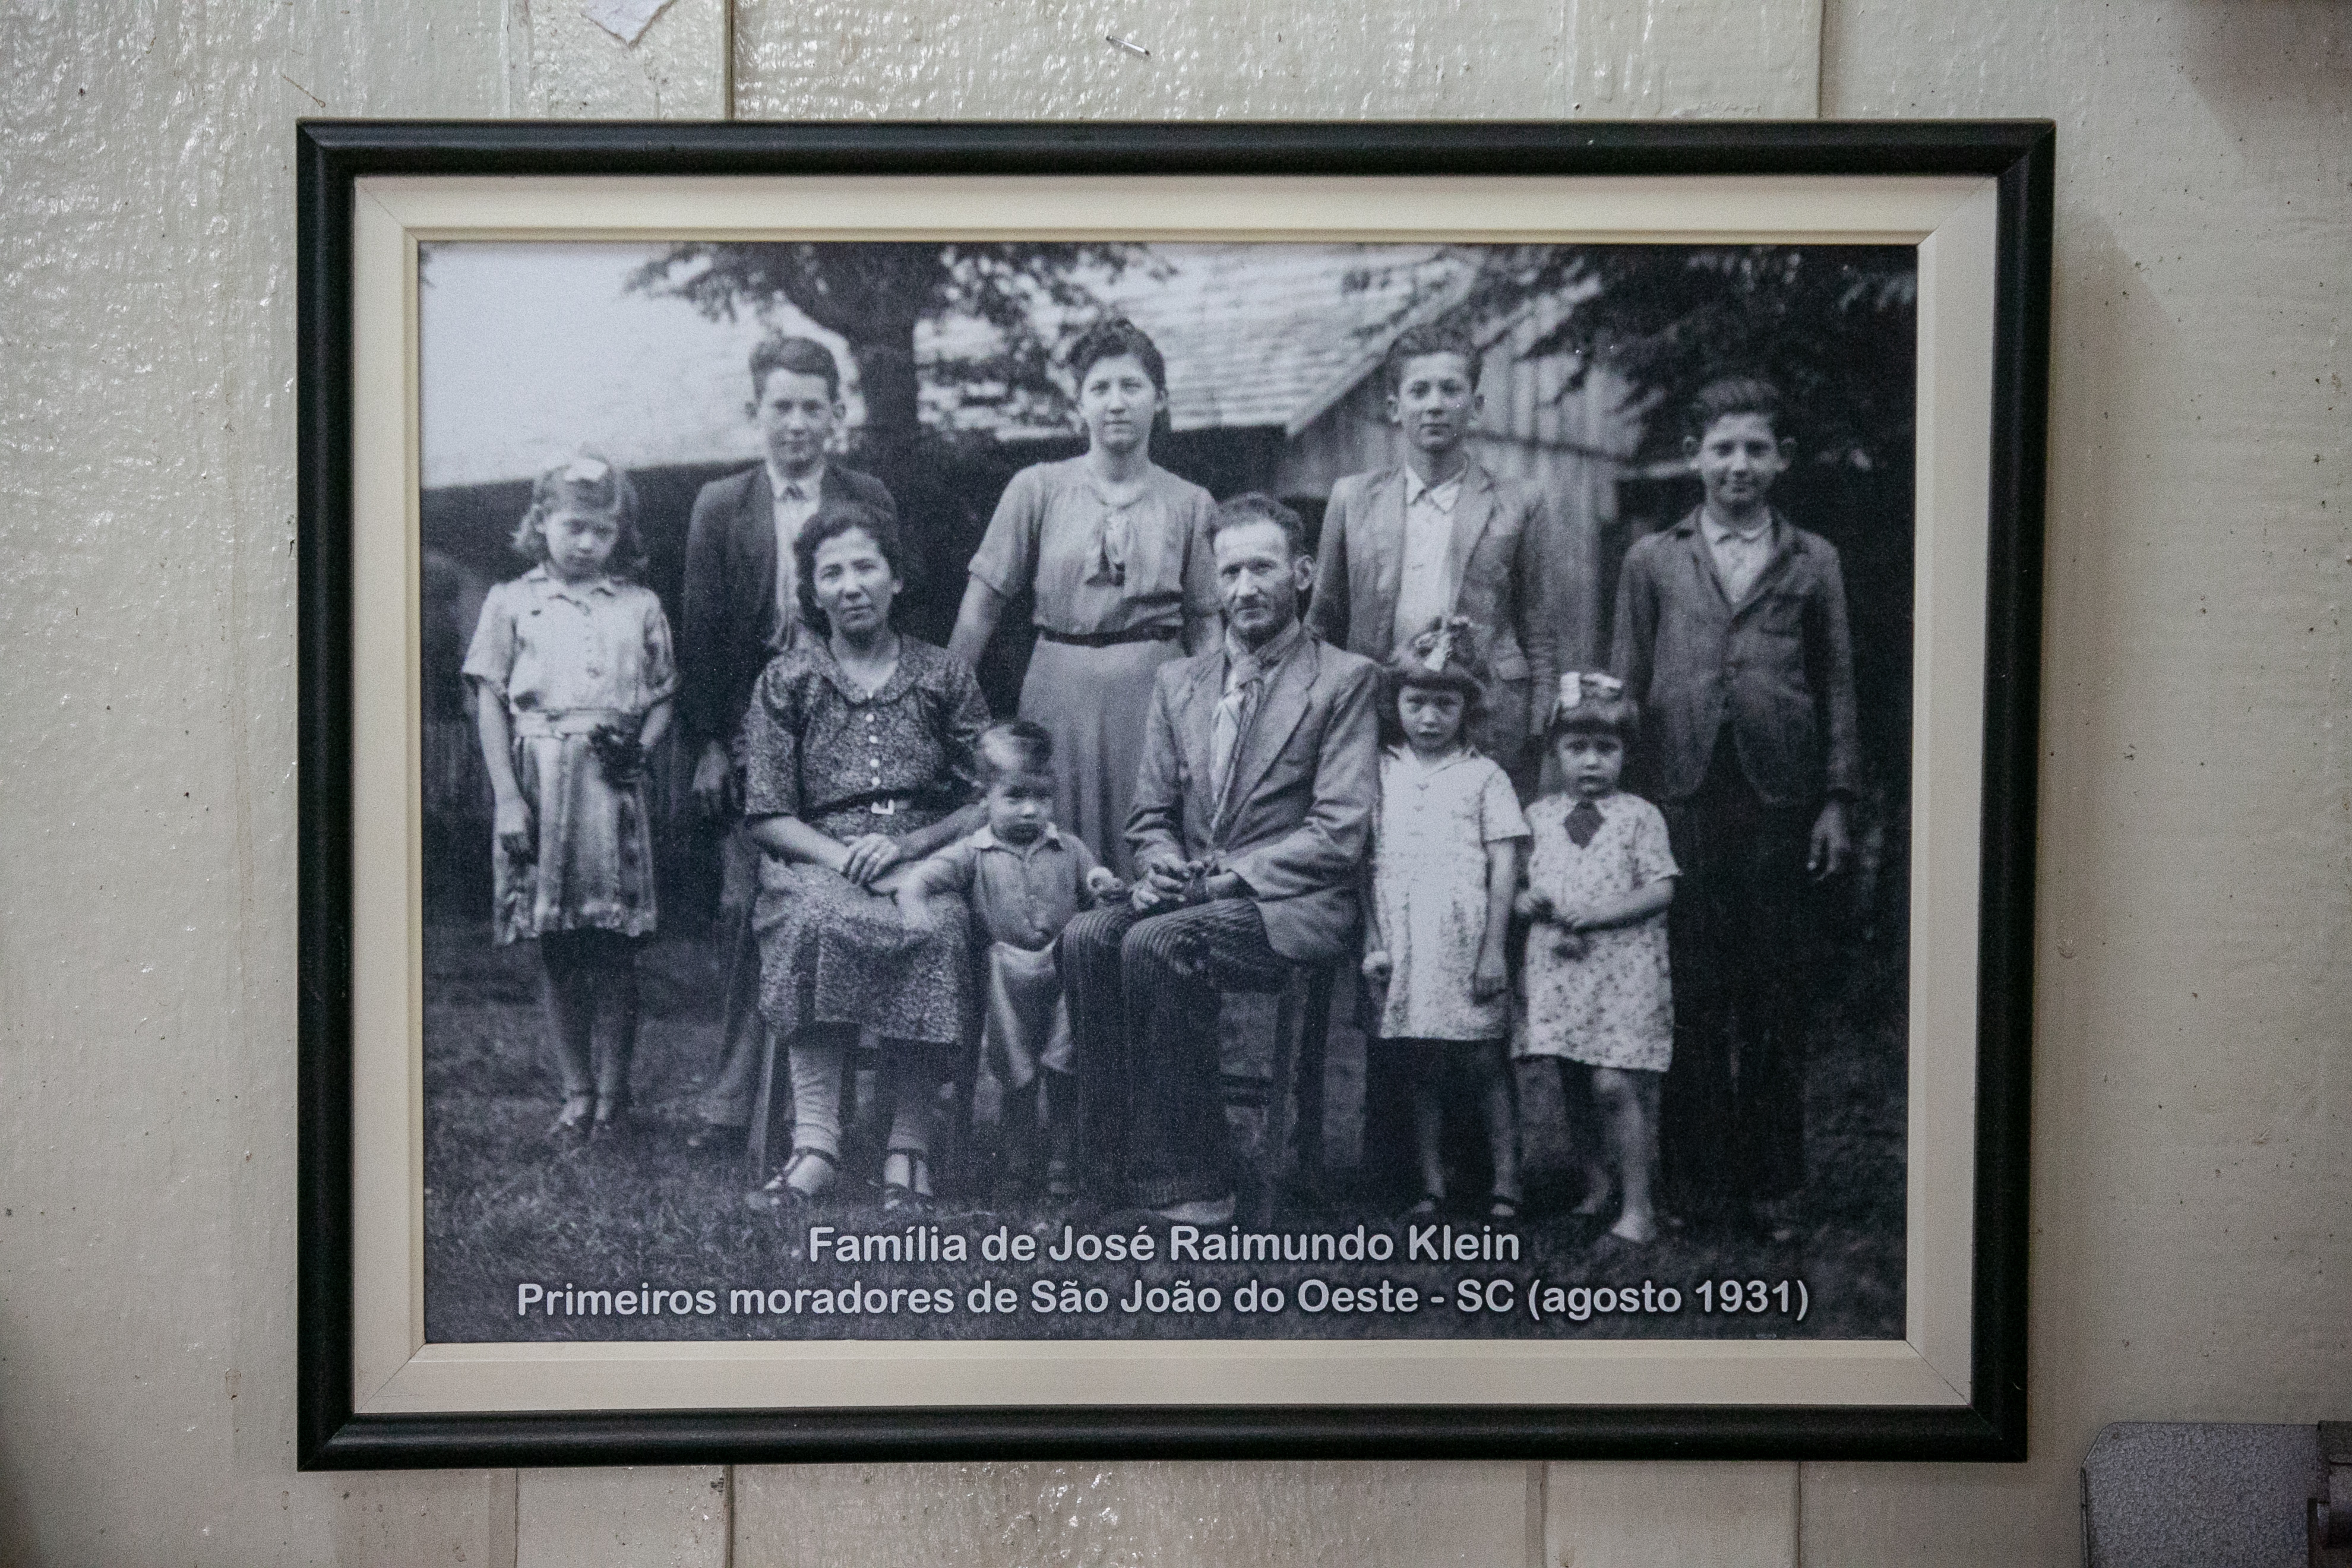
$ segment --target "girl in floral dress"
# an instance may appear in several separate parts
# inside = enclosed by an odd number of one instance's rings
[[[643,561],[634,489],[619,469],[586,454],[541,476],[512,544],[538,564],[488,592],[462,671],[475,688],[477,725],[494,797],[494,928],[499,943],[536,939],[542,964],[541,998],[564,1100],[551,1131],[558,1140],[616,1135],[625,1130],[639,1008],[635,948],[656,926],[654,867],[642,759],[667,732],[677,680],[669,627],[656,595],[628,579]]]
[[[1484,706],[1486,674],[1470,622],[1457,618],[1437,622],[1401,647],[1390,663],[1382,726],[1393,737],[1381,762],[1381,802],[1375,826],[1370,926],[1363,971],[1379,1001],[1376,1035],[1411,1053],[1413,1136],[1423,1193],[1412,1213],[1433,1215],[1446,1197],[1441,1149],[1445,1078],[1455,1071],[1469,1079],[1484,1114],[1494,1173],[1488,1212],[1497,1220],[1516,1217],[1520,1201],[1515,1106],[1506,1043],[1509,1035],[1505,940],[1528,826],[1502,767],[1466,744],[1463,737]]]
[[[1679,870],[1670,854],[1664,819],[1654,805],[1617,789],[1627,745],[1638,731],[1639,710],[1615,679],[1599,673],[1564,674],[1546,736],[1567,787],[1528,808],[1534,845],[1517,911],[1533,923],[1526,961],[1527,1005],[1519,1052],[1584,1066],[1605,1122],[1622,1206],[1610,1234],[1628,1242],[1647,1243],[1657,1235],[1653,1198],[1660,1086],[1671,1058],[1673,1021],[1665,914]],[[1610,1172],[1588,1161],[1588,1194],[1580,1213],[1601,1213],[1607,1203]]]

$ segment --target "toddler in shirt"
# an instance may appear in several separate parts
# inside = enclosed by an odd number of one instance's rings
[[[1054,952],[1056,939],[1074,915],[1126,889],[1078,837],[1063,833],[1052,820],[1055,786],[1051,736],[1033,721],[1018,720],[994,723],[982,733],[976,751],[985,785],[985,826],[916,864],[896,892],[903,919],[919,930],[938,921],[932,899],[952,891],[964,897],[987,944],[982,1049],[990,1069],[1004,1087],[1003,1127],[1007,1173],[1016,1186],[1033,1183],[1040,1126],[1047,1141],[1046,1190],[1055,1199],[1073,1197],[1071,1147],[1076,1123],[1070,1022]]]

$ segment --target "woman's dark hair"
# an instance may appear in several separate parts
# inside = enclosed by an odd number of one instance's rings
[[[804,625],[820,635],[830,635],[829,622],[816,604],[814,586],[816,552],[822,544],[857,530],[866,532],[902,585],[908,581],[906,547],[896,520],[859,504],[850,503],[823,509],[804,525],[793,548],[797,569],[797,589]]]
[[[1032,720],[1017,719],[992,722],[982,731],[975,744],[975,756],[983,787],[994,785],[1001,778],[1015,773],[1031,774],[1052,773],[1053,743],[1051,734]]]
[[[617,538],[606,569],[613,575],[634,580],[645,566],[647,558],[639,524],[640,507],[636,493],[625,473],[600,455],[585,449],[566,462],[545,470],[534,482],[530,501],[510,541],[511,549],[535,563],[545,563],[549,554],[543,531],[546,521],[562,511],[614,517],[617,527]]]
[[[1488,669],[1476,647],[1475,626],[1465,617],[1434,619],[1427,628],[1401,644],[1382,668],[1382,700],[1378,716],[1382,742],[1394,745],[1405,741],[1397,700],[1406,688],[1449,690],[1461,694],[1465,703],[1461,739],[1466,740],[1468,732],[1486,712]]]
[[[1147,333],[1123,317],[1110,317],[1097,321],[1083,331],[1072,343],[1066,356],[1075,386],[1081,387],[1093,366],[1103,360],[1124,356],[1135,357],[1160,393],[1168,391],[1165,358]]]
[[[812,338],[776,332],[762,339],[750,353],[749,365],[755,402],[763,397],[767,380],[776,371],[822,377],[826,385],[829,397],[837,402],[840,396],[840,372],[837,361],[826,346]]]
[[[1639,737],[1640,707],[1613,678],[1597,674],[1571,675],[1562,677],[1563,689],[1570,679],[1579,682],[1579,698],[1571,706],[1556,699],[1545,730],[1546,747],[1556,744],[1561,736],[1573,733],[1614,735],[1630,748]]]
[[[1777,386],[1766,379],[1749,376],[1724,376],[1708,382],[1694,395],[1685,412],[1685,433],[1692,440],[1704,440],[1707,431],[1718,419],[1736,415],[1759,415],[1766,419],[1777,439],[1787,435],[1781,395]]]

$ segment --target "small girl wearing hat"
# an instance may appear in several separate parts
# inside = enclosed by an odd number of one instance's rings
[[[639,1006],[635,949],[656,927],[655,870],[643,771],[645,756],[667,732],[677,680],[669,626],[656,595],[628,579],[643,562],[635,491],[622,471],[586,453],[540,476],[511,544],[536,565],[489,590],[462,671],[474,687],[479,738],[494,795],[494,935],[499,944],[536,939],[542,965],[541,999],[564,1100],[551,1133],[561,1142],[615,1136],[625,1131]]]
[[[1516,908],[1532,924],[1525,966],[1527,998],[1518,1053],[1549,1057],[1590,1068],[1592,1097],[1601,1110],[1622,1205],[1609,1234],[1635,1244],[1654,1240],[1657,1228],[1652,1196],[1660,1087],[1671,1057],[1673,1021],[1665,913],[1677,875],[1663,816],[1652,803],[1617,789],[1627,746],[1638,731],[1639,710],[1613,677],[1570,671],[1562,676],[1546,738],[1567,786],[1528,808],[1534,845]],[[1588,1156],[1585,1215],[1605,1212],[1612,1173]],[[1571,1106],[1581,1098],[1566,1083]]]
[[[1397,650],[1386,669],[1381,804],[1375,825],[1365,975],[1373,987],[1378,1037],[1411,1052],[1414,1142],[1423,1193],[1412,1213],[1433,1215],[1446,1199],[1441,1146],[1446,1076],[1460,1072],[1475,1090],[1491,1150],[1493,1178],[1488,1212],[1494,1219],[1515,1219],[1521,1201],[1515,1107],[1507,1047],[1509,1029],[1506,938],[1528,826],[1503,768],[1467,744],[1464,737],[1485,708],[1486,674],[1471,622],[1456,617],[1436,621]]]

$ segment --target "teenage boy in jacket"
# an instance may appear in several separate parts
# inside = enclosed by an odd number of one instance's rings
[[[1672,853],[1683,871],[1670,918],[1670,959],[1678,1029],[1661,1112],[1661,1150],[1671,1205],[1690,1218],[1754,1220],[1780,1239],[1795,1233],[1805,1174],[1803,1113],[1806,1016],[1815,950],[1811,888],[1843,872],[1852,856],[1847,811],[1860,786],[1851,637],[1837,551],[1770,506],[1771,488],[1791,460],[1779,392],[1764,380],[1725,377],[1702,387],[1688,410],[1685,448],[1705,489],[1697,510],[1630,550],[1620,579],[1612,668],[1642,703],[1647,778],[1668,822]]]

